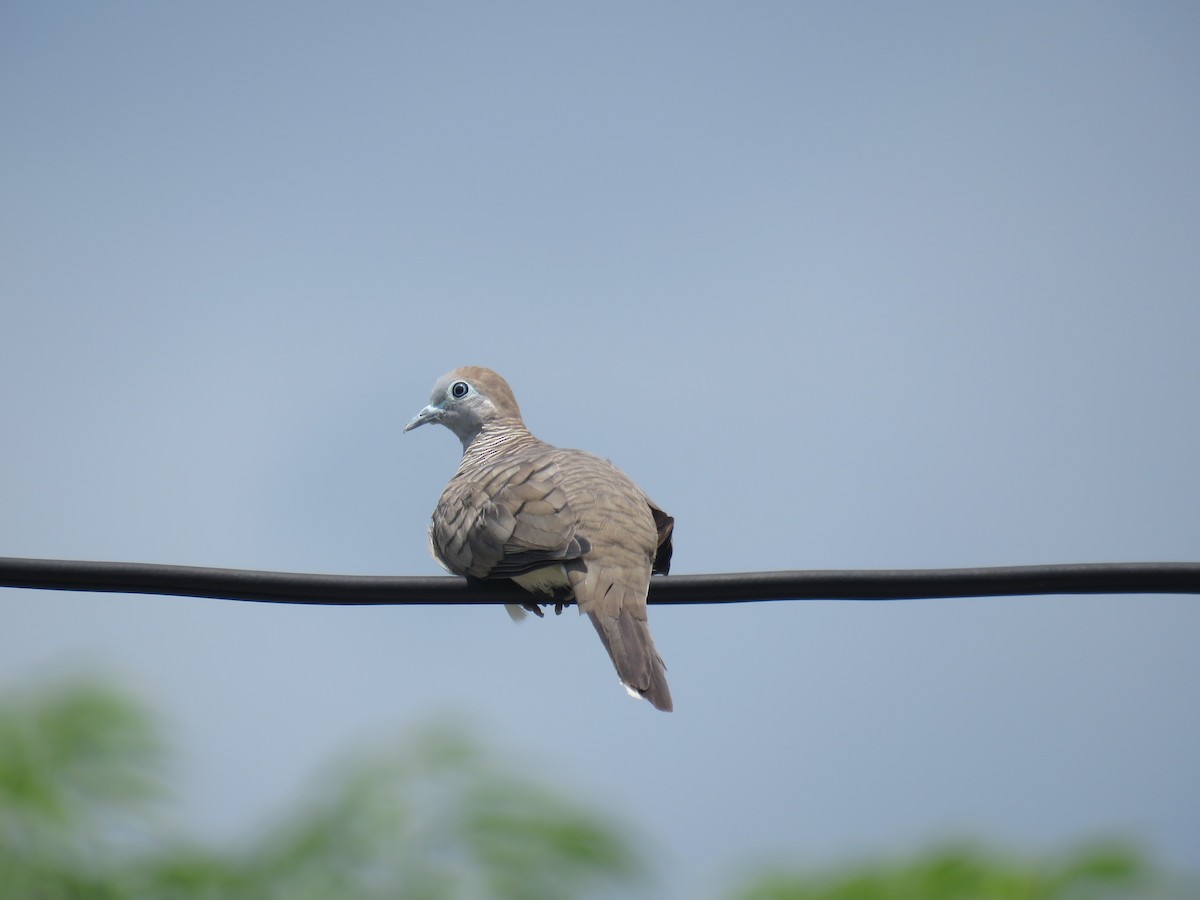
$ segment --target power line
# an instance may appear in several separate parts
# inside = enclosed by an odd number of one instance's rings
[[[1200,563],[1148,562],[938,569],[814,570],[666,576],[652,579],[648,601],[653,604],[692,604],[792,600],[882,600],[1064,594],[1200,594]],[[331,605],[467,605],[529,602],[531,596],[507,581],[481,582],[446,576],[422,577],[309,574],[120,562],[108,562],[0,557],[0,587],[77,591],[153,594],[265,602]]]

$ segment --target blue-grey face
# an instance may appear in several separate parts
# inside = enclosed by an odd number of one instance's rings
[[[439,423],[447,427],[466,444],[477,434],[484,424],[494,413],[493,406],[475,384],[456,370],[442,377],[434,387],[429,404],[404,426],[405,433],[427,423]]]

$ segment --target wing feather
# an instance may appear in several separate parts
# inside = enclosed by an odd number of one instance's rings
[[[431,531],[431,545],[438,560],[451,572],[477,578],[501,578],[526,573],[551,563],[575,559],[587,552],[589,543],[577,533],[578,521],[560,484],[558,467],[553,464],[526,462],[519,465],[494,466],[483,483],[456,476],[447,487],[435,511]]]

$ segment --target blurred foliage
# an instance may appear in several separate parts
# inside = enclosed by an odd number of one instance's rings
[[[647,882],[648,870],[628,833],[498,762],[461,728],[428,727],[387,753],[345,764],[328,774],[301,805],[246,846],[223,852],[164,837],[166,755],[155,725],[140,706],[107,686],[77,683],[0,702],[0,900],[359,900],[397,898],[408,900],[565,900],[592,895],[626,896]],[[730,900],[1106,900],[1200,896],[1168,888],[1142,857],[1126,847],[1096,847],[1045,864],[1003,859],[973,848],[952,848],[896,863],[874,864],[828,874],[761,874],[729,896]]]
[[[597,889],[633,888],[647,870],[622,830],[499,764],[460,728],[427,728],[391,753],[341,766],[322,781],[315,795],[249,846],[225,853],[164,840],[157,814],[165,789],[163,749],[148,715],[123,695],[102,686],[77,684],[0,703],[0,898],[51,900],[181,900],[413,898],[417,900],[460,898],[551,900],[587,896]]]
[[[112,848],[110,842],[124,836],[132,841],[152,817],[150,805],[158,795],[163,751],[155,730],[137,704],[108,688],[79,683],[52,693],[7,699],[0,709],[0,896],[7,898],[116,897],[109,881],[101,871]]]
[[[1039,863],[1005,858],[971,846],[948,847],[905,861],[852,866],[829,874],[779,873],[757,876],[730,900],[1122,900],[1195,897],[1180,883],[1169,884],[1161,873],[1156,873],[1140,854],[1126,845],[1108,844],[1085,848],[1065,857]]]

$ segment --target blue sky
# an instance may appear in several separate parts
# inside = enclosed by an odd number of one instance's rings
[[[400,435],[440,374],[460,364],[490,365],[508,378],[536,435],[611,457],[677,519],[674,572],[1199,559],[1200,179],[1200,15],[1186,4],[1077,3],[957,4],[6,4],[0,15],[0,417],[0,553],[378,575],[437,573],[424,539],[430,511],[458,459],[458,442],[441,429]],[[674,897],[696,897],[751,858],[815,862],[910,849],[962,833],[1020,849],[1055,849],[1095,835],[1129,835],[1175,866],[1200,865],[1198,602],[1190,597],[1020,598],[875,604],[825,602],[651,609],[678,711],[669,717],[626,699],[590,626],[571,616],[513,626],[501,609],[332,609],[0,590],[0,685],[18,686],[64,670],[111,671],[165,712],[182,753],[180,808],[200,833],[230,841],[288,803],[337,752],[446,713],[469,718],[551,780],[618,813],[649,838]]]

